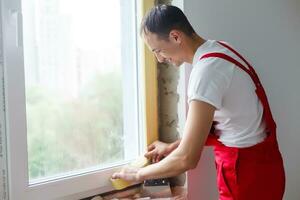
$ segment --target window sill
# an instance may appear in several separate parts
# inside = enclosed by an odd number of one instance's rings
[[[100,170],[83,174],[79,174],[75,176],[68,177],[61,179],[58,181],[54,180],[43,183],[35,184],[29,187],[27,192],[28,196],[28,199],[43,199],[47,197],[46,199],[57,199],[70,200],[79,199],[98,194],[107,192],[114,191],[114,189],[111,184],[110,179],[111,175],[116,171],[120,170],[123,165],[121,165],[116,167],[110,168],[104,170]]]

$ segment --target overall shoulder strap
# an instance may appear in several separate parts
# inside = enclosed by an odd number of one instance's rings
[[[228,45],[222,42],[218,41],[218,43],[231,51],[235,54],[242,60],[246,63],[247,67],[245,66],[240,62],[230,56],[227,55],[223,53],[218,52],[214,52],[208,53],[204,55],[200,58],[200,60],[202,59],[214,57],[220,58],[232,63],[244,71],[250,76],[256,87],[256,93],[263,106],[264,110],[264,118],[266,122],[268,130],[275,133],[276,129],[276,124],[273,118],[272,114],[266,94],[264,89],[259,79],[259,78],[254,69],[240,54],[231,47]]]

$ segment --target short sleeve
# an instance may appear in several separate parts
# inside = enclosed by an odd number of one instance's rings
[[[191,72],[189,80],[188,91],[188,104],[193,100],[203,101],[212,105],[217,109],[221,109],[222,105],[222,102],[224,94],[230,85],[234,70],[234,65],[231,63],[222,59],[216,58],[208,58],[200,61],[194,66]]]

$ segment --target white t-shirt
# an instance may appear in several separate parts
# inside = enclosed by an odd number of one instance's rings
[[[207,53],[214,52],[219,52],[227,54],[240,62],[246,66],[248,66],[232,52],[218,43],[214,40],[208,40],[198,48],[193,59],[193,67],[190,75],[188,89],[188,104],[193,100],[198,100],[206,102],[212,105],[216,108],[214,119],[218,123],[215,127],[219,135],[219,141],[225,145],[231,147],[247,147],[252,146],[263,141],[266,137],[265,128],[265,124],[262,119],[263,109],[262,105],[255,92],[255,86],[249,75],[244,71],[232,63],[220,58],[207,58],[200,60],[201,56]]]

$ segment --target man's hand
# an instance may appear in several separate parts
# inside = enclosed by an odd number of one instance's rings
[[[143,179],[139,174],[139,172],[140,168],[129,166],[124,167],[120,172],[118,172],[114,173],[112,176],[113,179],[122,179],[128,181],[134,182],[138,182],[143,181]]]
[[[172,144],[165,143],[158,141],[156,141],[154,142],[148,146],[148,151],[144,156],[146,157],[154,163],[159,162],[162,158],[166,156],[174,150],[173,148],[172,150]]]

